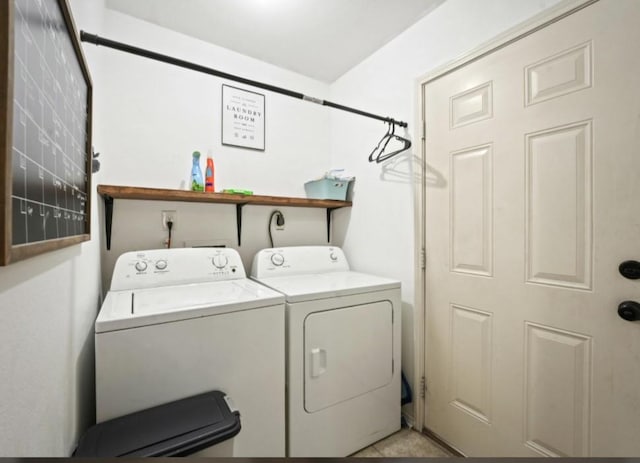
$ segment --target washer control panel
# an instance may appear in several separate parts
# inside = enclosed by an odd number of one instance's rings
[[[279,267],[283,265],[285,260],[283,254],[276,252],[272,254],[270,258],[271,262],[274,266]]]
[[[230,248],[176,248],[168,249],[149,250],[123,253],[117,260],[115,265],[110,290],[116,290],[137,289],[193,283],[219,281],[246,278],[246,274],[238,252]]]
[[[335,271],[349,271],[349,265],[343,252],[339,247],[331,246],[301,246],[297,247],[271,248],[259,251],[254,257],[250,276],[257,278],[263,278],[269,276],[282,276],[289,275],[321,273]]]

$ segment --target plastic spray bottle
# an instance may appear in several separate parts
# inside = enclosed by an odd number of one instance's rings
[[[204,184],[202,172],[200,166],[200,151],[194,151],[192,157],[193,155],[193,161],[191,175],[191,191],[204,191]]]
[[[205,174],[205,192],[215,192],[215,169],[213,159],[210,151],[207,156],[207,160]]]

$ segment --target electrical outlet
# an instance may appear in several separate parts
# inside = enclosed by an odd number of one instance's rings
[[[278,211],[275,216],[275,230],[276,230],[280,231],[285,229],[285,225],[284,214]]]
[[[167,222],[171,221],[172,223],[173,221],[172,230],[175,230],[177,223],[177,211],[173,210],[167,210],[161,212],[162,229],[164,230],[168,230]]]

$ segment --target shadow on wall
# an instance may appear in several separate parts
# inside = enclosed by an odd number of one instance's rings
[[[41,274],[49,272],[54,268],[78,257],[81,253],[81,244],[68,247],[37,256],[17,262],[4,267],[0,267],[0,293],[4,293],[7,290],[25,283],[29,280],[34,279]]]
[[[83,286],[80,267],[77,258],[71,261],[71,300],[69,306],[69,332],[71,339],[68,355],[69,379],[75,379],[75,384],[69,383],[68,411],[70,430],[70,446],[67,450],[69,457],[74,450],[78,440],[87,428],[95,423],[95,383],[94,338],[94,322],[102,302],[99,280],[95,282],[97,294],[92,290],[87,294],[87,288]],[[86,252],[97,252],[94,241],[83,245]],[[99,260],[95,264],[99,275]],[[90,295],[95,294],[96,300]],[[96,233],[95,228],[91,234]]]
[[[75,365],[76,386],[75,391],[75,401],[76,405],[75,414],[75,420],[76,428],[72,435],[76,437],[75,441],[92,425],[94,424],[96,419],[95,410],[95,372],[94,349],[94,333],[92,329],[87,334],[77,358]],[[69,449],[69,456],[75,449],[75,442],[73,448]]]
[[[352,207],[345,207],[343,208],[337,209],[332,212],[332,221],[331,244],[342,248],[344,244],[348,230],[348,226],[351,220],[351,215]],[[355,191],[352,196],[352,201],[355,196]]]
[[[447,182],[444,177],[442,173],[435,169],[430,165],[426,164],[425,172],[426,170],[425,179],[426,184],[428,187],[439,188],[444,188],[447,186]]]
[[[106,219],[105,214],[106,208],[104,199],[97,191],[97,186],[93,186],[94,190],[93,193],[97,199],[95,203],[91,204],[97,209],[97,220],[94,220],[92,224],[92,236],[97,237],[98,239],[98,249],[102,250],[106,248]],[[103,286],[101,293],[104,292],[105,288]],[[101,266],[103,265],[101,257]],[[99,184],[95,181],[95,185]]]
[[[421,180],[422,160],[411,152],[402,153],[383,163],[380,175],[380,180],[388,182],[419,185]],[[444,188],[446,185],[446,181],[443,175],[428,164],[425,165],[425,178],[427,186],[438,188]]]

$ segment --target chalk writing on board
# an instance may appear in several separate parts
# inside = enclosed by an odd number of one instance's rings
[[[58,0],[14,0],[14,64],[12,158],[12,246],[85,234],[88,228],[88,141],[90,136],[87,132],[88,102],[89,90]]]

